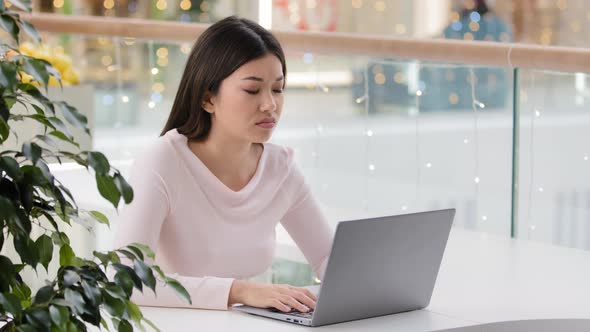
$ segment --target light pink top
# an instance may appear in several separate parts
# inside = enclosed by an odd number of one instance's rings
[[[156,290],[157,297],[145,286],[143,295],[135,290],[132,300],[141,305],[176,307],[187,307],[226,310],[230,288],[234,279],[245,279],[261,274],[271,265],[275,247],[275,228],[279,220],[302,251],[318,277],[323,276],[333,237],[333,232],[294,161],[293,150],[266,142],[255,174],[247,185],[237,192],[224,185],[188,147],[187,138],[173,129],[157,140],[153,147],[136,160],[131,170],[130,183],[134,190],[134,201],[122,210],[115,247],[121,247],[134,242],[143,243],[150,246],[156,253],[156,262],[166,273],[178,279],[188,291],[192,299],[192,306],[181,300],[171,288],[158,283]]]

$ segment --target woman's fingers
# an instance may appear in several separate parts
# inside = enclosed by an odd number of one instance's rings
[[[272,300],[271,301],[270,306],[275,308],[286,313],[291,311],[292,309],[291,307],[285,304],[279,300],[278,299],[274,299]]]
[[[290,286],[289,289],[294,292],[296,292],[293,294],[297,294],[300,296],[295,296],[295,298],[300,300],[300,301],[311,308],[315,308],[315,303],[317,302],[317,298],[312,292],[305,288],[302,288]],[[299,297],[302,296],[304,297]]]
[[[279,299],[282,303],[295,309],[298,311],[303,312],[307,312],[309,311],[308,307],[307,307],[293,297],[288,295],[283,295],[279,297]]]

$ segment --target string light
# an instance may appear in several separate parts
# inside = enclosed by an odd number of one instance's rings
[[[162,48],[158,48],[158,50],[156,52],[157,56],[160,57],[167,57],[168,55],[168,49],[164,47],[160,47]]]
[[[481,219],[483,220],[481,221],[487,221],[488,217],[485,215],[483,215]]]
[[[422,96],[423,92],[421,90],[417,90],[416,92],[416,96]]]
[[[466,136],[463,141],[465,143],[463,144],[468,144],[469,142],[469,140]]]
[[[157,75],[159,73],[159,69],[155,67],[151,69],[151,74],[153,75]]]
[[[480,179],[479,177],[475,177],[474,180],[474,181],[477,185],[478,183],[479,185]]]
[[[151,110],[152,109],[155,107],[155,103],[154,101],[150,101],[148,104],[148,106]]]
[[[62,8],[64,4],[64,0],[54,0],[53,2],[53,6],[56,8]]]
[[[129,46],[134,45],[136,41],[135,38],[134,38],[126,37],[128,38],[124,38],[124,43]]]
[[[539,187],[538,190],[539,192],[543,192],[544,190],[544,188],[543,187]]]
[[[181,9],[186,11],[190,10],[192,5],[191,1],[187,0],[182,0],[180,3],[180,7]]]
[[[584,156],[583,160],[584,158],[584,161],[588,161],[589,159],[589,157],[588,156]]]
[[[123,97],[122,95],[122,99],[121,97],[123,103],[128,103],[129,101],[129,97],[125,95]]]
[[[386,8],[386,5],[384,1],[377,1],[374,6],[376,10],[380,12],[384,12]]]
[[[191,48],[190,44],[186,43],[183,43],[180,48],[180,51],[184,54],[188,54],[190,52]]]
[[[373,131],[372,130],[368,130],[366,133],[366,134],[368,137],[372,137],[373,135]]]
[[[164,0],[158,0],[156,4],[156,7],[157,9],[162,11],[166,9],[167,7],[167,2]]]
[[[431,168],[432,166],[433,165],[429,162],[428,164],[427,162],[425,166],[428,168]]]
[[[371,164],[369,166],[369,170],[372,171],[376,170],[375,169],[375,165]]]
[[[367,97],[367,95],[364,95],[360,97],[355,100],[356,103],[359,104],[363,102]]]
[[[537,109],[535,109],[535,115],[536,117],[540,117],[541,116],[541,112]]]
[[[108,55],[104,55],[103,57],[102,55],[101,61],[104,66],[108,66],[112,64],[112,57]]]
[[[103,5],[105,9],[112,9],[114,6],[114,0],[104,0]]]
[[[404,206],[401,206],[401,210],[403,211],[407,210],[408,207],[406,205],[402,205]]]

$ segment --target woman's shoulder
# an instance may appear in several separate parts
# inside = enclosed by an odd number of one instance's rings
[[[175,135],[168,133],[149,142],[145,148],[137,155],[135,161],[136,167],[147,168],[157,172],[157,173],[161,173],[170,171],[176,163],[173,161],[178,159],[177,151],[175,146],[179,144],[178,139]]]
[[[275,165],[281,167],[288,166],[290,167],[294,162],[295,157],[295,153],[294,149],[290,147],[272,143],[265,143],[264,146],[267,156],[267,160],[271,165]]]

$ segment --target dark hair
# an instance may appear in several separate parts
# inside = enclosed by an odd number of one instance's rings
[[[223,80],[244,64],[250,61],[264,56],[269,53],[276,55],[282,64],[283,74],[286,81],[286,63],[284,53],[277,39],[267,30],[251,20],[234,16],[230,16],[208,27],[197,40],[188,58],[170,114],[166,124],[160,135],[163,135],[171,129],[177,128],[179,132],[191,140],[201,140],[206,138],[211,128],[211,116],[202,107],[206,92],[216,95]]]
[[[470,16],[471,13],[475,11],[483,17],[484,15],[490,11],[487,5],[485,0],[475,0],[474,3],[474,8],[472,9],[466,9],[462,10],[461,14],[461,18],[465,18]]]

